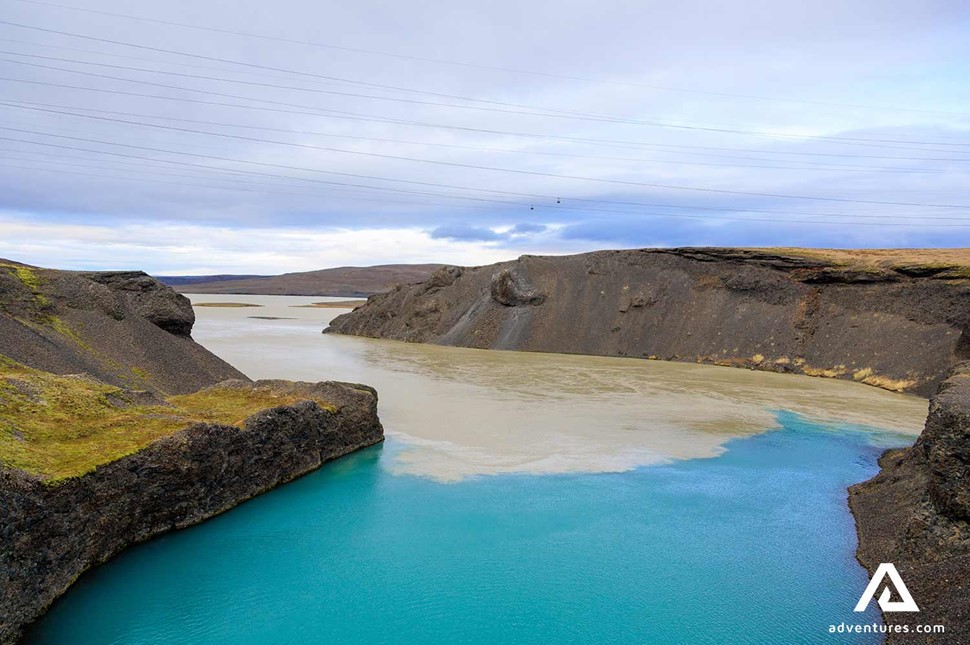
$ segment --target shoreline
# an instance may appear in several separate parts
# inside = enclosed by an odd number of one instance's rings
[[[365,306],[336,318],[325,333],[493,349],[569,352],[715,364],[848,380],[931,399],[924,431],[899,464],[887,453],[875,478],[850,487],[849,504],[856,522],[858,560],[873,573],[875,564],[898,559],[911,569],[927,610],[921,618],[939,616],[950,633],[970,630],[970,608],[970,586],[951,585],[932,562],[947,558],[965,579],[970,577],[970,501],[958,502],[969,510],[954,514],[952,499],[964,500],[970,473],[959,457],[970,453],[970,387],[954,385],[967,379],[959,361],[970,358],[970,294],[966,266],[844,266],[825,257],[764,250],[691,248],[596,252],[572,256],[522,256],[517,260],[484,267],[445,267],[423,282],[369,298]],[[872,534],[862,500],[878,508],[877,493],[893,483],[914,488],[883,510],[898,513],[905,528],[885,526]],[[885,623],[915,622],[916,618],[884,613]],[[959,637],[936,640],[930,634],[925,642],[959,642]],[[918,492],[926,471],[931,470],[930,484]],[[881,548],[869,548],[873,536],[884,541]]]

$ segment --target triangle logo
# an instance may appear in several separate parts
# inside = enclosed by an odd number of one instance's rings
[[[900,599],[892,602],[890,588],[888,584],[878,599],[878,603],[883,612],[916,612],[920,611],[897,570],[892,563],[881,563],[877,569],[853,611],[858,612],[865,611],[884,579],[888,576],[890,582]]]

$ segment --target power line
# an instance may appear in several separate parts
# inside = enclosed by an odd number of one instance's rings
[[[0,76],[0,80],[19,83],[118,95],[262,111],[313,116],[324,116],[346,120],[394,124],[455,131],[539,139],[538,140],[575,142],[627,149],[636,149],[648,146],[699,149],[745,150],[730,148],[713,148],[702,146],[679,146],[672,144],[649,144],[636,142],[509,131],[388,118],[347,112],[340,112],[317,107],[181,87],[143,81],[140,83],[183,91],[188,91],[216,96],[234,98],[273,105],[302,108],[313,112],[205,100],[90,87]],[[904,157],[796,152],[777,153],[770,151],[762,151],[769,154],[780,154],[850,158],[909,159]],[[951,154],[955,151],[882,145],[875,147]],[[74,70],[80,74],[126,81],[131,80]],[[916,158],[912,160],[945,161],[965,161],[970,159],[948,159]]]
[[[107,159],[93,159],[89,157],[67,156],[62,153],[54,154],[30,150],[15,150],[12,152],[43,157],[46,159],[19,159],[36,163],[54,164],[100,170],[109,170],[142,174],[156,175],[197,180],[201,179],[198,175],[162,172],[156,169],[161,161],[152,161],[155,165],[150,172],[144,170],[146,164],[142,161],[136,164],[119,160]],[[279,188],[278,184],[256,181],[250,178],[246,179],[235,179],[219,176],[220,172],[235,177],[246,177],[245,171],[226,169],[211,169],[214,176],[200,177],[208,181],[221,181],[250,186],[267,186],[271,188]],[[99,165],[64,162],[64,158],[85,161],[96,161],[102,164],[112,164],[121,168]],[[328,190],[335,191],[357,192],[362,189],[336,186],[330,186]],[[329,193],[325,195],[313,193],[290,193],[285,194],[296,194],[315,197],[332,197]],[[275,178],[294,182],[296,178],[280,175]],[[465,208],[491,208],[482,206],[473,206],[465,204]],[[458,199],[443,194],[441,198]],[[8,155],[1,158],[17,159]],[[201,166],[197,169],[205,169]],[[271,190],[267,192],[279,192]],[[439,203],[433,205],[443,205]]]
[[[13,150],[13,152],[39,156],[54,160],[45,163],[65,163],[60,159],[71,159],[120,165],[124,168],[107,168],[111,170],[123,170],[129,172],[144,172],[140,170],[129,170],[128,167],[145,168],[145,160],[168,169],[165,164],[186,165],[181,162],[165,159],[155,159],[144,157],[137,157],[138,164],[121,160],[105,159],[92,159],[88,157],[66,156],[62,153],[54,154],[31,150]],[[194,168],[211,172],[217,176],[204,178],[213,180],[276,187],[276,184],[256,182],[252,179],[231,179],[218,176],[220,173],[238,177],[251,176],[265,176],[286,181],[307,181],[306,178],[284,175],[257,173],[245,170],[204,166],[196,164],[186,164]],[[431,193],[399,190],[383,187],[354,185],[337,182],[324,182],[332,185],[328,186],[329,190],[346,191],[351,192],[363,189],[370,189],[438,197],[444,199],[452,199],[463,200],[468,198],[463,196],[444,193]],[[50,145],[40,142],[3,138],[4,140],[13,141],[35,145]],[[197,176],[172,173],[159,173],[167,176],[197,179]],[[508,204],[520,207],[529,204],[517,202],[507,202],[499,200],[488,200],[495,203]],[[106,151],[77,148],[77,149],[97,154],[113,155],[117,154]],[[88,164],[67,164],[76,166],[105,170],[103,166],[92,166]],[[738,212],[747,212],[738,208]],[[318,197],[323,195],[312,195]],[[665,205],[655,205],[665,207]],[[642,205],[654,206],[649,204]]]
[[[1,54],[145,73],[157,74],[191,79],[243,84],[251,86],[298,91],[393,102],[517,115],[631,125],[773,138],[786,138],[798,140],[809,140],[814,139],[837,142],[846,145],[857,145],[861,142],[884,143],[907,143],[929,145],[970,146],[970,143],[946,143],[903,140],[889,140],[865,138],[832,137],[821,135],[797,135],[750,130],[678,124],[582,113],[553,110],[534,112],[410,99],[361,94],[316,88],[309,88],[176,72],[102,63],[0,50]],[[8,59],[0,59],[0,61],[86,75],[90,73],[68,68],[49,66]],[[91,74],[99,77],[158,86],[158,84],[140,80],[105,75]],[[191,88],[179,88],[195,91]],[[545,108],[529,108],[543,110]]]
[[[598,116],[590,114],[551,110],[540,112],[526,112],[519,110],[510,110],[501,108],[436,102],[385,96],[379,96],[338,91],[259,82],[176,72],[79,60],[70,58],[56,57],[0,50],[0,54],[19,56],[38,59],[63,62],[122,70],[156,74],[201,80],[235,83],[259,87],[308,92],[402,103],[520,115],[614,123],[645,125],[660,127],[675,127],[616,117]],[[45,68],[76,73],[83,73],[77,70],[53,66],[34,65]],[[115,77],[107,77],[112,79],[140,83],[140,80]],[[6,62],[25,65],[32,64],[9,59],[0,59]],[[544,110],[544,108],[529,108]]]
[[[309,41],[186,23],[64,5],[36,0],[16,0],[25,3],[139,21],[237,36],[372,55],[415,61],[534,76],[626,87],[632,87],[743,99],[815,105],[824,105],[862,109],[943,114],[965,116],[970,113],[897,107],[893,107],[787,98],[709,91],[653,84],[635,83],[598,79],[531,70],[527,70],[387,52],[365,48],[342,46],[316,41]]]
[[[562,208],[561,201],[633,207],[666,208],[697,211],[745,213],[761,213],[834,217],[845,217],[845,213],[834,213],[786,209],[782,210],[750,207],[740,208],[707,205],[658,203],[652,202],[584,198],[565,195],[559,197],[543,194],[474,188],[470,190],[482,193],[487,193],[539,200],[556,201],[555,208]],[[165,159],[136,158],[140,160],[149,160],[155,163],[185,165],[208,170],[236,175],[252,175],[261,176],[266,174],[238,169],[215,168]],[[456,199],[474,199],[463,195],[420,192],[373,186],[364,186],[371,189],[414,194],[444,196]],[[292,181],[307,181],[307,178],[273,174],[265,176]],[[78,149],[96,154],[129,157],[102,150]],[[532,201],[527,204],[515,203],[517,205],[531,205],[542,206],[542,201]],[[33,141],[15,140],[34,145],[51,145]],[[343,186],[343,182],[324,182],[332,185]],[[856,207],[852,212],[852,216],[862,216],[857,214],[860,208]],[[921,217],[923,215],[906,215],[906,219]],[[32,154],[45,154],[35,151],[17,151]],[[886,210],[880,206],[879,210],[881,214]],[[83,157],[72,157],[79,159],[87,159]],[[120,161],[111,163],[125,163]]]
[[[47,108],[146,118],[169,121],[245,129],[308,135],[384,143],[393,143],[453,149],[546,156],[565,158],[662,164],[779,170],[813,170],[843,172],[880,172],[914,174],[940,174],[947,171],[914,168],[894,168],[840,164],[833,164],[785,159],[784,163],[805,164],[800,167],[713,163],[703,162],[572,154],[542,151],[518,150],[489,147],[402,140],[279,128],[181,118],[119,111],[48,104],[25,101],[5,101],[1,105],[24,109]],[[754,158],[710,155],[716,157],[735,158],[776,163],[777,159]],[[970,158],[949,160],[970,162]],[[659,150],[670,155],[671,151]]]
[[[529,206],[529,203],[515,203],[492,199],[462,195],[445,194],[369,185],[293,176],[279,175],[265,172],[236,170],[234,172],[250,175],[324,184],[335,186],[345,186],[399,193],[442,196],[452,197],[458,199],[482,202],[509,204],[520,206]],[[0,140],[29,144],[60,149],[78,151],[137,160],[143,160],[220,171],[222,168],[169,159],[161,159],[130,154],[43,142],[0,136]],[[256,164],[295,170],[317,171],[313,169],[306,169],[278,164],[245,161],[211,155],[205,157],[215,160]],[[504,191],[490,191],[496,193],[548,198],[548,196],[534,195]],[[45,136],[82,140],[78,138],[41,133],[36,133]],[[170,151],[145,147],[140,148],[166,153]],[[483,189],[469,189],[482,192],[490,192]],[[15,130],[11,128],[0,128],[0,129]],[[124,144],[109,144],[107,145],[124,145]]]
[[[529,171],[509,170],[514,173],[555,178],[579,180],[642,187],[648,187],[722,194],[843,203],[957,209],[970,209],[970,205],[883,201],[828,197],[792,195],[682,186],[645,182],[638,182],[592,178]],[[471,191],[503,193],[508,191],[491,191],[484,189],[433,182],[428,182],[299,167],[272,163],[238,159],[148,147],[86,138],[52,134],[30,130],[0,126],[4,130],[113,146],[201,158],[216,159],[233,162],[350,177],[355,178]],[[492,168],[442,162],[432,162],[444,165],[502,171]],[[412,160],[407,158],[360,152],[367,155]],[[245,137],[235,138],[250,139]]]
[[[86,35],[0,20],[0,24],[26,29],[78,38],[105,43],[136,48],[140,49],[216,62],[301,76],[329,81],[358,85],[366,87],[431,96],[510,107],[532,107],[519,104],[431,91],[363,81],[308,72],[225,59],[138,44]]]
[[[0,163],[0,166],[22,170],[41,171],[92,177],[103,179],[115,179],[173,185],[183,187],[188,186],[221,190],[303,196],[319,198],[324,195],[314,193],[287,191],[283,191],[275,189],[255,189],[230,186],[224,186],[128,177],[98,173],[88,173],[47,168],[27,168],[17,165]],[[434,206],[439,207],[448,205],[440,202],[427,202],[379,199],[341,195],[335,196],[327,194],[326,199],[331,200],[343,200],[410,205]],[[494,211],[494,207],[469,205],[465,204],[463,208],[481,209]],[[37,164],[38,160],[20,159],[13,157],[0,157],[0,160],[7,159],[18,161],[31,161]],[[98,169],[104,169],[96,166],[87,166],[80,164],[60,164],[65,165]],[[133,170],[119,169],[111,169],[126,172],[139,172]],[[187,175],[170,175],[177,176],[192,177]]]
[[[914,206],[924,208],[968,209],[970,205],[928,204],[908,202],[874,201],[714,189],[594,178],[511,169],[401,156],[389,155],[294,143],[120,119],[114,119],[70,112],[58,112],[57,110],[40,110],[81,118],[104,120],[139,127],[158,128],[192,134],[214,136],[272,144],[275,145],[295,146],[329,151],[343,154],[358,154],[412,162],[446,165],[446,166],[492,171],[492,172],[508,172],[561,179],[608,183],[701,192],[746,195],[744,196],[838,202],[839,203],[870,204],[880,206]],[[593,121],[630,124],[631,125],[648,125],[652,127],[671,127],[733,133],[732,134],[750,134],[750,136],[789,137],[798,139],[815,139],[823,142],[824,140],[843,142],[842,145],[866,145],[867,143],[903,143],[916,145],[968,146],[970,143],[913,141],[914,140],[865,139],[852,137],[817,137],[785,134],[785,133],[771,133],[646,122],[645,121],[623,120],[623,117],[605,117],[581,112],[568,112],[569,111],[549,110],[543,113],[531,113],[483,107],[419,101],[392,97],[366,95],[255,82],[99,63],[92,63],[87,61],[23,54],[18,52],[7,52],[16,56],[63,61],[80,65],[95,65],[134,72],[164,74],[198,79],[245,84],[259,87],[315,92],[376,100],[394,101],[446,107],[555,118],[572,118]],[[213,159],[231,162],[289,169],[295,171],[330,174],[379,181],[431,186],[464,191],[475,191],[480,193],[495,192],[497,194],[517,195],[517,196],[540,197],[544,199],[552,199],[551,196],[531,195],[526,193],[514,193],[510,191],[488,191],[487,189],[369,175],[354,174],[80,138],[80,137],[61,136],[44,132],[6,128],[1,129],[112,146],[149,150],[170,155],[186,155],[196,158]],[[173,90],[199,92],[216,96],[240,99],[245,101],[300,107],[325,113],[317,116],[328,116],[332,118],[349,118],[383,123],[398,123],[403,125],[417,125],[422,127],[447,127],[449,129],[568,141],[580,141],[585,143],[606,143],[608,140],[600,140],[545,135],[531,135],[522,133],[506,133],[499,131],[409,122],[404,120],[384,119],[370,115],[340,112],[309,106],[299,106],[243,96],[216,93],[137,80],[135,79],[93,74],[74,69],[35,65],[22,61],[7,60],[13,63],[30,65],[67,72],[87,75],[119,81],[153,85],[157,87],[165,87]],[[370,87],[377,87],[391,91],[418,93],[425,95],[450,97],[458,100],[543,110],[544,108],[534,108],[530,106],[430,92],[415,89],[397,87],[234,61],[65,32],[61,32],[31,25],[22,25],[0,20],[1,24],[207,60],[213,60],[228,65],[240,65],[256,69],[267,69],[278,72],[313,77],[342,83],[351,83]],[[299,177],[287,177],[268,173],[253,173],[239,170],[222,169],[199,164],[189,164],[167,159],[152,159],[135,155],[123,155],[101,150],[82,149],[34,141],[25,141],[6,137],[0,137],[10,141],[20,141],[27,144],[53,146],[61,149],[72,149],[95,154],[113,155],[127,158],[153,161],[158,163],[174,163],[211,171],[234,173],[236,174],[244,173],[294,181],[312,181],[333,186],[355,187],[368,190],[386,190],[401,193],[488,202],[507,206],[532,206],[527,203],[516,203],[502,200],[491,200],[461,195],[435,194],[421,191],[408,191],[380,186],[333,182]],[[744,217],[710,217],[710,216],[692,216],[686,214],[671,214],[671,213],[631,213],[631,212],[595,208],[576,209],[571,207],[561,207],[562,210],[588,210],[593,212],[615,212],[615,213],[639,214],[658,217],[686,217],[696,219],[725,219],[730,221],[766,221],[766,222],[778,222],[777,219],[753,219]],[[165,100],[186,100],[195,103],[264,110],[269,108],[43,83],[37,83],[56,87],[67,87],[87,91],[100,91]],[[219,127],[250,128],[249,129],[274,130],[274,131],[298,133],[297,131],[145,115],[133,115],[129,113],[115,113],[129,116],[192,123],[200,123]],[[522,153],[522,154],[546,154],[550,156],[575,157],[575,158],[600,158],[605,160],[630,160],[628,158],[591,157],[593,156],[565,155],[560,153],[542,153],[529,151],[499,150],[464,146],[464,148],[491,150],[496,152]],[[886,171],[886,172],[936,172],[916,169],[850,167],[845,170]],[[853,157],[853,158],[891,158],[891,159],[906,159],[901,157],[877,157],[864,155],[827,155],[823,153],[806,153],[814,156]],[[642,146],[654,145],[659,147],[697,149],[722,149],[701,146],[677,146],[672,144],[637,144]],[[576,198],[575,200],[588,203],[623,203],[623,202],[610,202],[609,200],[593,200]],[[411,145],[435,145],[435,144],[424,144],[420,142],[386,140]],[[705,207],[684,206],[684,205],[660,205],[669,208],[705,208]],[[791,223],[824,224],[816,221],[784,220]],[[835,224],[880,225],[866,222],[839,222]],[[87,108],[69,108],[89,112],[113,113],[109,111],[93,110]],[[910,149],[922,152],[944,152],[919,148],[897,148],[898,149]],[[24,105],[15,103],[6,103],[7,106],[21,109],[34,109],[24,108]],[[757,209],[718,209],[738,212],[757,211]],[[34,4],[61,6],[32,0],[22,0]],[[922,219],[952,219],[962,221],[961,218],[923,217]],[[197,184],[200,187],[227,189],[224,187]],[[344,138],[357,138],[358,140],[372,140],[364,137],[350,137],[349,135],[343,135]],[[304,134],[314,134],[315,136],[342,136],[304,132]],[[945,161],[970,161],[970,159],[946,159]],[[455,148],[463,147],[448,144],[436,144]],[[771,154],[801,154],[801,153],[780,153],[771,150]],[[6,79],[17,82],[29,82],[22,79]],[[240,188],[246,192],[260,192],[252,189]],[[118,179],[128,179],[133,181],[152,181],[115,177]],[[764,166],[737,166],[738,167],[764,168]],[[810,162],[794,161],[789,163],[809,164]],[[234,182],[230,179],[217,178],[220,181]],[[668,161],[663,163],[689,163],[689,162]],[[885,219],[883,216],[871,216],[873,219]],[[230,70],[220,70],[228,73],[238,73]],[[831,215],[836,217],[849,217],[848,215]],[[915,159],[919,161],[929,161],[934,159]],[[717,165],[717,164],[691,164],[691,165]],[[103,178],[111,178],[110,175],[101,175]],[[273,111],[294,113],[286,110]],[[902,216],[894,219],[909,219]],[[720,164],[729,167],[736,167],[727,164]],[[898,224],[899,226],[909,226],[909,224]],[[865,215],[855,215],[856,217],[866,217]],[[92,10],[94,13],[107,13]],[[895,146],[876,146],[876,147],[895,147]],[[627,149],[636,149],[627,145]],[[177,182],[165,182],[177,185]],[[626,202],[632,206],[635,202]],[[700,154],[700,153],[686,153],[686,154]],[[412,203],[412,202],[398,202],[398,203]],[[725,150],[733,150],[725,147]],[[59,172],[51,169],[51,172]],[[822,217],[824,214],[816,214]],[[920,226],[918,223],[912,226]],[[98,177],[89,173],[88,175]],[[247,35],[242,33],[237,35]],[[812,165],[822,165],[822,164],[812,164]],[[308,193],[299,193],[309,195]]]
[[[679,124],[618,117],[523,106],[532,109],[546,111],[533,112],[492,107],[477,106],[362,94],[315,88],[293,86],[159,70],[57,57],[0,50],[1,54],[84,65],[201,80],[234,83],[258,87],[298,91],[383,101],[526,116],[532,116],[641,126],[775,138],[789,138],[798,140],[813,139],[842,142],[905,143],[932,145],[966,146],[970,143],[946,143],[903,140],[889,140],[866,138],[832,137],[821,135],[797,135],[750,130]],[[72,73],[88,74],[79,70],[54,66],[39,65],[10,59],[0,59],[5,62],[39,67]],[[142,80],[109,76],[95,75],[115,80],[156,85]]]
[[[502,106],[535,109],[534,106],[481,99],[362,81],[252,63],[190,53],[64,31],[0,20],[0,24],[26,29],[34,30],[118,45],[230,64],[348,83],[366,86],[483,103]],[[814,139],[858,144],[862,142],[875,143],[893,143],[952,146],[970,146],[970,142],[933,142],[906,140],[877,139],[850,137],[792,135],[787,133],[747,132],[721,128],[710,128],[698,126],[658,125],[644,122],[641,124],[659,127],[671,127],[757,136],[803,139]],[[144,82],[130,79],[117,79],[132,82]],[[569,114],[565,111],[549,110],[548,111]],[[82,73],[76,70],[61,70]]]
[[[121,53],[51,44],[51,43],[9,38],[0,38],[0,42],[22,45],[87,54],[114,59],[121,59],[160,64],[175,64],[183,68],[193,68],[254,77],[288,81],[293,81],[292,76],[285,76],[277,74],[268,74],[250,70],[230,69],[224,66],[205,65],[183,61],[177,63],[173,61]],[[329,82],[320,84],[331,85],[341,85],[340,83]]]
[[[639,145],[663,148],[729,151],[751,153],[776,155],[882,159],[887,160],[909,160],[912,158],[880,155],[866,155],[793,151],[764,150],[745,148],[734,148],[719,146],[703,146],[661,143],[639,144]],[[155,63],[167,63],[157,59],[72,47],[5,38],[0,38],[0,42],[4,42],[104,56]],[[280,76],[249,71],[230,70],[222,67],[216,67],[183,62],[177,64],[182,67],[186,67],[211,70],[281,80],[290,80]],[[970,161],[970,158],[962,159],[946,159],[918,158],[927,161]],[[617,146],[612,147],[632,148],[632,146]],[[723,158],[745,158],[741,157],[727,156]],[[715,157],[720,155],[704,155]],[[692,154],[682,152],[678,154]]]
[[[887,227],[884,222],[819,222],[815,220],[784,220],[760,218],[725,217],[662,213],[653,213],[622,211],[610,209],[585,208],[581,209],[573,208],[563,208],[569,210],[585,212],[589,211],[603,213],[642,215],[653,217],[680,218],[707,220],[711,219],[741,222],[767,222],[777,224],[820,224]],[[98,178],[123,179],[173,185],[184,185],[177,182],[168,182],[161,180],[150,180],[85,173],[44,168],[37,168],[32,170],[94,177]],[[355,201],[362,201],[388,203],[421,204],[413,202],[397,202],[393,200],[379,200],[360,198]],[[892,223],[887,226],[906,227],[926,227],[924,223]],[[970,223],[965,224],[937,224],[936,227],[959,228],[970,227]],[[213,188],[224,190],[228,187],[197,185],[195,186]],[[249,192],[260,192],[244,189],[233,189]],[[355,199],[348,197],[340,197],[336,199]],[[279,191],[265,191],[269,192],[281,192]],[[507,204],[510,202],[497,202]],[[8,139],[1,136],[0,139]],[[20,166],[11,166],[16,168]]]
[[[40,108],[32,108],[14,105],[14,107],[90,119],[196,134],[293,147],[369,157],[430,164],[451,167],[563,179],[631,186],[661,188],[779,198],[804,199],[857,203],[869,203],[883,205],[892,205],[960,208],[970,208],[970,206],[920,204],[896,202],[847,200],[839,198],[829,198],[798,196],[786,196],[774,194],[679,186],[667,184],[587,177],[480,165],[369,152],[281,141],[154,124]],[[332,174],[407,183],[425,183],[397,179],[328,171],[316,170]],[[119,146],[141,148],[124,144],[86,139],[78,139],[86,141]],[[468,189],[467,187],[449,186],[451,188]],[[192,154],[194,153],[175,152],[174,154]],[[35,134],[46,134],[30,131],[25,131]]]
[[[130,162],[98,159],[99,163],[110,163],[123,166],[119,168],[107,168],[97,165],[64,162],[63,158],[71,159],[90,160],[84,157],[66,157],[62,154],[55,155],[34,151],[17,150],[16,152],[54,159],[43,163],[100,170],[111,170],[153,176],[157,175],[193,179],[200,179],[196,176],[174,173],[147,172],[139,169],[144,167],[144,163],[140,163],[136,166]],[[856,213],[831,213],[788,211],[781,211],[786,214],[833,218],[844,218],[848,217],[884,220],[923,220],[968,222],[967,218],[959,217],[916,215],[897,215],[887,214],[871,215]],[[287,191],[280,191],[275,184],[254,182],[253,180],[232,179],[215,176],[206,179],[230,182],[236,184],[267,186],[273,188],[266,190],[238,189],[248,192],[261,192],[330,199],[335,197],[327,194]],[[389,203],[440,206],[448,205],[440,202],[421,202],[356,198],[360,201],[371,201]],[[203,184],[186,184],[179,182],[163,182],[168,184],[181,185],[190,185],[229,190],[233,188],[225,186],[214,186]],[[41,163],[39,159],[24,159],[6,155],[0,159]],[[774,212],[780,211],[763,211],[759,209],[725,209],[743,213]],[[493,207],[464,204],[463,208],[494,210]],[[111,175],[95,175],[84,173],[89,176],[107,178],[130,179],[125,177],[115,177]],[[524,203],[508,202],[493,200],[498,203],[522,207]],[[714,207],[690,207],[696,210],[724,210]],[[441,199],[460,199],[460,197],[442,194]],[[330,187],[330,190],[357,190],[352,188]],[[276,176],[280,179],[291,180],[296,179],[288,176]],[[609,212],[636,214],[635,211],[614,211]],[[7,165],[7,167],[25,169],[24,167]],[[224,170],[231,173],[239,173],[243,171]],[[46,170],[46,168],[28,168],[32,170]],[[561,205],[557,205],[553,210],[562,209]],[[655,204],[654,206],[670,207],[666,205]],[[337,199],[351,199],[345,196]]]

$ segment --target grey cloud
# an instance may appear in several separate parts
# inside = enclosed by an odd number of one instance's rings
[[[83,7],[414,56],[409,59],[219,34],[10,1],[0,11],[4,20],[210,57],[194,58],[0,25],[5,50],[68,61],[8,55],[4,58],[46,67],[0,61],[0,75],[49,85],[0,81],[5,102],[29,102],[35,105],[0,106],[7,139],[0,142],[0,210],[52,223],[185,222],[222,227],[421,228],[440,240],[470,241],[522,250],[557,250],[549,244],[747,243],[767,239],[832,245],[848,239],[901,243],[970,243],[970,228],[942,227],[949,221],[930,217],[967,215],[962,210],[783,199],[703,192],[708,189],[884,201],[970,205],[960,146],[906,144],[906,140],[970,143],[970,90],[958,72],[970,62],[966,2],[940,0],[727,2],[535,2],[521,3],[389,2],[323,3],[300,0],[266,3],[219,0],[142,5],[93,0]],[[742,135],[731,129],[899,140],[896,144]],[[569,118],[567,111],[707,128],[698,130]],[[420,57],[542,72],[535,75],[427,62]],[[815,220],[818,224],[732,222],[732,213],[740,219]],[[167,74],[85,65],[78,61],[161,70]],[[846,225],[883,217],[887,228]],[[631,185],[638,183],[695,187],[701,191]],[[878,105],[908,110],[871,110],[851,105]],[[239,61],[262,67],[237,66],[210,58]],[[743,97],[807,99],[806,103]],[[566,227],[552,236],[549,225]]]
[[[528,223],[518,223],[509,231],[513,234],[523,235],[541,233],[547,230],[548,226],[542,224]]]
[[[449,225],[435,228],[430,234],[433,239],[447,239],[461,241],[485,241],[489,242],[507,239],[507,235],[498,233],[490,229],[481,227],[458,225]]]

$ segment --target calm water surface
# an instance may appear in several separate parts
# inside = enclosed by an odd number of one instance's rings
[[[196,527],[140,545],[81,579],[30,635],[36,643],[533,643],[546,642],[767,643],[825,642],[827,625],[879,618],[851,612],[867,580],[853,556],[856,540],[844,488],[877,472],[875,459],[886,446],[910,444],[925,415],[925,402],[854,384],[721,368],[617,359],[475,351],[320,335],[334,310],[299,307],[322,298],[197,296],[195,302],[242,301],[264,304],[263,308],[199,308],[195,337],[251,376],[362,381],[379,387],[386,444],[352,455]]]

